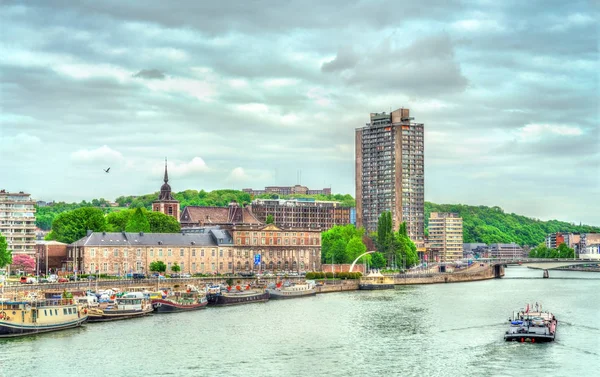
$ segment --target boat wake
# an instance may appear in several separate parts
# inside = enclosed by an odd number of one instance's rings
[[[438,332],[443,333],[443,332],[462,331],[472,329],[483,328],[487,328],[497,326],[495,327],[505,326],[506,324],[505,322],[501,322],[499,323],[485,324],[483,325],[466,327],[460,328],[456,328],[443,330],[439,330]]]

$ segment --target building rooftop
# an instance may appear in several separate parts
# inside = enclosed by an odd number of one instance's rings
[[[158,246],[162,245],[177,246],[217,246],[219,238],[226,239],[224,238],[232,239],[226,230],[219,231],[216,237],[212,229],[205,233],[145,233],[141,232],[137,233],[123,232],[94,232],[87,236],[71,244],[71,246],[75,246],[79,247],[86,246],[125,246],[129,247],[144,246]],[[228,237],[224,236],[226,232]]]
[[[235,205],[231,205],[228,207],[212,207],[186,206],[181,216],[181,223],[194,223],[204,225],[208,225],[213,224],[217,225],[222,224],[237,224],[241,223],[248,224],[263,224],[246,208]]]

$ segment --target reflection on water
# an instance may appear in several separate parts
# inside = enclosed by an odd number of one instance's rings
[[[65,370],[56,366],[65,361],[81,367],[76,375],[95,376],[322,376],[558,376],[592,376],[599,362],[600,330],[595,322],[600,311],[597,280],[587,278],[592,273],[551,271],[551,279],[500,279],[468,283],[398,287],[394,290],[342,292],[295,300],[286,300],[168,315],[156,315],[139,319],[109,323],[89,324],[84,328],[20,339],[1,340],[0,376],[64,376]],[[537,344],[506,343],[503,339],[506,321],[513,311],[537,300],[560,318],[556,342]],[[510,266],[506,271],[507,277],[537,277],[542,271]],[[554,279],[567,276],[583,279]]]

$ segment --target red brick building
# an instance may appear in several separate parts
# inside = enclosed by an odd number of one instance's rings
[[[36,260],[39,264],[38,269],[40,274],[46,274],[56,273],[61,270],[65,270],[67,266],[67,244],[55,241],[36,241]]]

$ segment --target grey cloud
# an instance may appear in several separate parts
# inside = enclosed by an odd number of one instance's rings
[[[347,69],[354,68],[359,60],[359,55],[353,51],[352,47],[345,47],[339,49],[335,58],[328,62],[323,63],[321,68],[322,72],[333,72],[342,71]]]
[[[121,80],[114,78],[72,78],[55,72],[52,64],[42,67],[0,65],[1,138],[25,133],[39,137],[52,153],[31,166],[5,153],[0,160],[0,168],[9,171],[8,180],[23,186],[19,189],[51,195],[46,199],[69,199],[74,194],[58,181],[49,189],[39,183],[47,181],[46,171],[62,171],[66,182],[90,178],[67,161],[71,150],[107,144],[122,152],[125,160],[135,159],[130,173],[166,155],[184,162],[198,155],[215,169],[206,180],[180,179],[173,187],[203,189],[223,188],[227,174],[235,167],[275,171],[273,182],[254,181],[247,185],[292,184],[299,168],[309,186],[333,185],[334,191],[353,193],[353,130],[368,121],[368,113],[395,107],[426,104],[411,113],[430,130],[453,135],[443,142],[426,140],[427,200],[496,205],[521,213],[544,218],[543,204],[526,212],[519,210],[530,199],[514,193],[536,193],[538,187],[552,187],[566,215],[594,220],[599,212],[585,205],[594,191],[592,179],[573,185],[551,183],[557,177],[537,173],[559,165],[570,181],[579,174],[591,176],[598,171],[597,137],[592,131],[598,124],[598,75],[581,68],[598,63],[596,26],[584,23],[551,29],[573,13],[596,15],[584,1],[529,2],[447,1],[376,1],[239,2],[225,7],[219,2],[163,2],[81,1],[48,1],[25,4],[26,11],[20,15],[1,13],[5,35],[20,35],[13,45],[28,53],[52,54],[59,62],[88,65],[146,76],[146,71],[168,67],[169,79],[200,79],[192,68],[207,68],[207,79],[217,82],[211,102],[200,101],[185,91],[148,89],[167,81]],[[463,143],[472,133],[483,135],[487,129],[505,136],[528,123],[573,124],[587,131],[584,137],[546,139],[534,144],[514,142],[487,148]],[[98,185],[78,199],[155,191],[160,186],[160,177],[140,182],[123,173],[118,185]],[[498,21],[498,30],[457,31],[453,22],[477,18]],[[238,110],[238,104],[263,103],[272,111],[268,116]],[[264,88],[264,79],[294,79],[294,86]],[[306,94],[314,88],[330,101],[323,106]],[[299,116],[300,125],[286,124],[273,114]],[[229,79],[244,79],[248,87],[229,87]],[[481,155],[463,152],[470,147],[481,149]],[[433,101],[447,107],[426,106]],[[10,1],[0,6],[0,12],[9,7]],[[475,195],[472,187],[483,187]]]
[[[438,96],[445,93],[460,92],[466,88],[468,81],[461,71],[460,64],[455,60],[452,42],[447,35],[428,37],[415,40],[412,44],[404,48],[394,47],[392,38],[386,38],[375,50],[365,52],[364,57],[349,74],[346,79],[347,83],[374,90],[379,89],[417,95],[428,95]],[[398,42],[402,41],[397,37]]]
[[[132,76],[137,78],[150,79],[159,79],[161,80],[165,78],[165,74],[161,71],[157,69],[142,69],[142,70]]]

